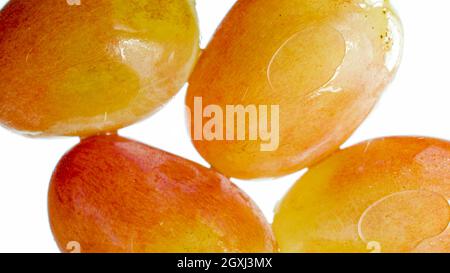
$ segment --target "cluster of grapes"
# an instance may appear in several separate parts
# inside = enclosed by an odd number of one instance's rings
[[[400,62],[402,43],[402,29],[399,19],[386,0],[239,0],[226,17],[207,48],[200,55],[198,26],[194,0],[83,0],[79,1],[53,0],[11,0],[0,14],[0,123],[6,127],[34,137],[59,136],[80,136],[82,141],[61,159],[51,179],[48,204],[52,230],[60,250],[65,251],[68,243],[77,242],[84,252],[367,252],[367,246],[377,246],[382,252],[450,252],[450,143],[442,140],[412,137],[393,137],[373,140],[342,150],[338,149],[365,119],[394,75]],[[255,137],[223,138],[224,132],[218,133],[219,119],[214,119],[213,134],[207,139],[196,138],[197,131],[191,126],[192,139],[197,150],[214,168],[209,169],[179,157],[119,136],[116,131],[149,116],[175,95],[189,79],[186,106],[193,110],[199,97],[203,104],[225,109],[231,105],[271,105],[280,110],[267,115],[274,121],[269,127],[277,132],[277,145],[270,151],[261,149],[264,139]],[[279,204],[272,228],[250,198],[229,181],[229,177],[249,179],[283,176],[306,168],[310,169]],[[243,122],[251,119],[253,108],[243,108],[245,117],[225,131],[238,133]],[[212,113],[200,117],[201,121],[211,121]]]

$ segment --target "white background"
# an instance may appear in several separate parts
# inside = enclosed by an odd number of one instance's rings
[[[405,30],[405,45],[403,62],[396,79],[386,92],[375,110],[345,146],[375,137],[395,135],[418,135],[438,137],[450,140],[450,88],[449,84],[450,74],[449,66],[450,58],[450,37],[448,29],[450,25],[450,0],[391,0],[401,17]],[[58,252],[48,224],[47,205],[47,195],[48,183],[53,170],[61,156],[78,142],[77,138],[29,139],[0,128],[0,252]],[[195,151],[187,134],[184,116],[184,101],[185,91],[183,90],[161,111],[149,119],[121,131],[121,135],[135,139],[195,161],[208,166]],[[254,199],[271,222],[273,217],[273,209],[282,196],[302,174],[298,173],[284,178],[267,181],[234,181]],[[202,32],[202,46],[206,45],[220,21],[235,1],[231,0],[197,0],[197,4]],[[2,7],[7,0],[0,0]]]

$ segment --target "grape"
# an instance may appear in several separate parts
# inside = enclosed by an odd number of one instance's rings
[[[219,106],[225,113],[227,106],[278,106],[279,112],[258,112],[258,119],[248,111],[245,119],[235,118],[234,122],[222,115],[223,126],[208,126],[211,116],[208,112],[202,116],[191,114],[190,125],[194,145],[202,156],[216,169],[228,176],[246,179],[283,176],[312,165],[335,151],[353,132],[367,116],[396,72],[400,60],[402,45],[402,28],[399,20],[387,1],[337,0],[240,0],[232,9],[202,55],[191,77],[186,102],[192,114],[196,111],[195,102],[201,99],[203,108],[212,105]],[[261,133],[261,121],[266,121],[274,138],[269,139]],[[247,126],[246,137],[238,137],[239,126]],[[259,130],[258,137],[252,139],[250,127]],[[208,132],[211,127],[212,134],[205,136],[201,130]]]
[[[428,138],[404,137],[393,137],[368,141],[338,152],[314,167],[298,181],[283,200],[277,209],[273,227],[282,252],[449,252],[450,232],[449,226],[450,220],[450,142]]]
[[[66,154],[59,163],[52,178],[49,193],[49,211],[52,230],[59,247],[63,251],[72,250],[75,245],[82,252],[272,252],[276,250],[274,239],[271,229],[259,210],[245,194],[222,175],[181,158],[116,135],[89,137]]]
[[[61,0],[57,1],[49,0],[34,1],[11,0],[0,14],[0,87],[0,124],[17,131],[34,136],[87,136],[103,132],[114,131],[144,118],[158,109],[174,95],[185,83],[197,59],[199,52],[199,31],[193,1],[188,0],[170,1],[148,0]]]

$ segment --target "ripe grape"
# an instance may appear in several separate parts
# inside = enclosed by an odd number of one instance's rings
[[[369,141],[340,151],[311,169],[305,176],[300,179],[283,200],[277,210],[273,227],[282,252],[450,252],[450,225],[450,142],[428,138],[402,137],[392,137]]]
[[[193,1],[189,0],[170,1],[148,0],[105,0],[61,1],[45,0],[37,1],[11,0],[0,14],[0,124],[29,135],[38,136],[73,135],[88,136],[101,132],[114,131],[144,118],[162,106],[184,85],[197,59],[199,52],[199,31]]]
[[[402,30],[399,20],[387,1],[339,0],[242,0],[237,2],[220,27],[201,57],[191,77],[186,102],[193,113],[195,98],[201,98],[203,105],[217,105],[224,109],[229,105],[258,106],[279,106],[279,141],[269,150],[261,148],[265,141],[260,132],[259,138],[253,140],[249,136],[250,128],[261,128],[260,122],[272,118],[260,113],[259,120],[252,122],[248,112],[246,118],[232,123],[219,127],[222,132],[236,132],[239,126],[247,126],[246,139],[217,137],[213,140],[198,137],[199,121],[191,115],[191,132],[194,144],[201,155],[216,169],[228,176],[246,179],[281,176],[294,172],[317,162],[336,150],[353,132],[367,116],[396,72],[399,62],[402,44]],[[212,117],[204,116],[200,121],[207,122]]]
[[[272,252],[276,250],[274,239],[271,229],[259,210],[249,198],[226,178],[220,174],[184,159],[116,135],[87,138],[65,155],[58,165],[52,178],[49,193],[49,211],[52,230],[59,247],[63,251],[68,251],[67,246],[73,246],[75,241],[82,252]]]

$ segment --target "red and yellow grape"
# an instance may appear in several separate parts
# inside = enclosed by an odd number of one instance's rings
[[[204,105],[218,105],[224,109],[229,105],[279,105],[279,147],[269,152],[261,150],[261,140],[249,140],[229,139],[212,141],[193,138],[194,145],[202,156],[216,169],[228,176],[246,179],[281,176],[294,172],[319,161],[337,149],[353,132],[367,116],[394,75],[401,56],[402,30],[399,20],[387,1],[335,0],[239,0],[226,17],[201,57],[191,77],[186,102],[190,109],[194,108],[195,97],[201,97]],[[225,128],[229,130],[235,129],[242,124],[234,124],[235,128]]]
[[[92,137],[84,140],[63,157],[56,169],[52,178],[49,193],[49,213],[52,230],[59,247],[63,251],[68,251],[67,247],[72,242],[78,243],[82,252],[273,252],[277,249],[271,229],[259,210],[249,198],[226,178],[218,173],[181,158],[136,142],[115,135]]]
[[[297,183],[282,201],[277,210],[273,226],[281,251],[288,252],[450,252],[450,204],[450,142],[428,138],[404,137],[393,137],[368,141],[340,151],[310,169]]]
[[[143,119],[166,103],[186,82],[199,54],[199,32],[194,4],[191,0],[164,1],[154,0],[84,0],[80,1],[52,0],[29,1],[25,0],[11,0],[0,13],[0,124],[17,131],[34,136],[86,136],[119,129]]]

